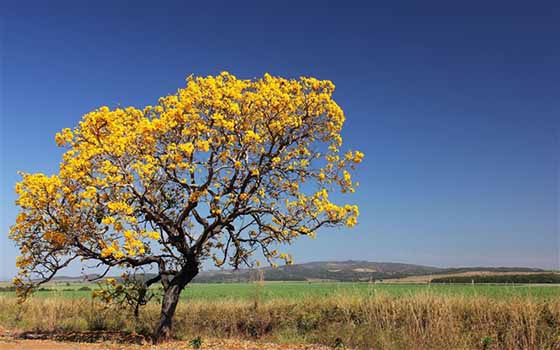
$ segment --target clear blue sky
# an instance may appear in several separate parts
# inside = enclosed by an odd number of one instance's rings
[[[6,234],[16,215],[13,187],[18,178],[16,171],[56,173],[62,150],[55,146],[53,135],[62,128],[74,126],[83,114],[101,105],[146,105],[182,86],[187,74],[206,75],[226,70],[245,79],[268,73],[289,77],[308,75],[332,80],[337,86],[335,97],[348,116],[344,132],[346,146],[363,150],[367,156],[359,171],[360,191],[354,198],[361,208],[360,224],[353,230],[324,230],[316,240],[302,239],[291,248],[297,262],[325,259],[359,259],[408,262],[443,266],[476,265],[517,265],[559,268],[558,196],[559,192],[558,167],[560,99],[560,4],[556,2],[469,1],[411,2],[355,2],[299,1],[295,2],[77,1],[7,1],[1,10],[1,108],[2,129],[0,279],[13,275],[16,252]]]

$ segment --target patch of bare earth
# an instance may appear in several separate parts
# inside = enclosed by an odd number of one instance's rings
[[[399,278],[386,279],[382,282],[387,283],[429,283],[432,279],[437,278],[457,277],[470,276],[484,276],[507,275],[537,275],[543,273],[527,272],[504,272],[486,271],[483,270],[479,271],[469,271],[460,273],[440,274],[425,275],[411,276]]]
[[[172,341],[159,345],[151,345],[142,336],[136,335],[120,334],[112,332],[81,332],[62,334],[41,334],[0,329],[0,350],[126,350],[167,350],[194,349],[189,341]],[[203,339],[199,350],[256,350],[260,349],[267,350],[327,350],[330,348],[320,345],[298,344],[279,344],[237,339]]]

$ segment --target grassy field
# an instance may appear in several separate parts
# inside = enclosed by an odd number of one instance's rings
[[[322,344],[335,348],[364,349],[530,349],[560,349],[560,298],[554,297],[546,287],[538,287],[542,292],[536,297],[524,297],[505,291],[518,289],[503,287],[498,291],[491,285],[479,290],[492,291],[489,296],[457,294],[462,286],[454,286],[450,289],[433,288],[428,292],[405,286],[384,290],[402,294],[374,293],[368,296],[362,289],[333,292],[327,296],[318,297],[330,284],[320,284],[319,294],[286,298],[279,297],[264,299],[258,298],[253,286],[232,286],[231,293],[236,293],[236,298],[223,297],[224,285],[199,286],[215,292],[211,300],[208,295],[195,297],[196,285],[188,290],[193,300],[184,300],[179,304],[174,325],[174,334],[179,339],[241,338],[279,343]],[[36,297],[23,304],[18,304],[16,298],[0,295],[0,328],[30,330],[52,334],[74,334],[85,331],[134,332],[150,334],[157,322],[160,305],[151,302],[142,310],[139,320],[134,320],[129,311],[108,307],[90,299],[69,298],[61,291],[61,298]],[[302,284],[271,284],[266,287],[304,289]],[[511,297],[498,297],[500,293]]]
[[[360,349],[560,349],[560,285],[469,285],[385,284],[319,282],[269,282],[265,283],[193,284],[184,291],[177,313],[174,331],[178,339],[188,340],[197,337],[208,338],[239,338],[280,343],[321,344],[336,348],[342,346]],[[151,333],[159,315],[159,303],[152,302],[142,309],[140,318],[135,320],[129,311],[110,307],[91,299],[92,290],[77,290],[85,287],[93,289],[96,284],[72,283],[52,283],[44,286],[51,291],[39,291],[25,304],[18,304],[13,292],[0,292],[0,328],[30,330],[55,334],[91,331],[121,331],[145,334]]]
[[[370,296],[378,294],[401,297],[413,296],[417,294],[426,294],[438,296],[458,296],[475,297],[480,296],[494,298],[514,297],[547,299],[560,298],[560,286],[525,285],[455,284],[444,285],[410,284],[378,284],[339,282],[269,282],[261,285],[253,283],[203,284],[192,284],[183,292],[182,297],[187,299],[204,300],[231,299],[249,300],[255,298],[257,293],[262,300],[285,299],[298,299],[308,297],[327,297],[341,293],[352,294],[360,296]],[[96,288],[96,284],[72,283],[53,283],[43,286],[51,291],[40,291],[34,294],[38,297],[59,298],[89,298],[92,293],[87,290],[79,290],[80,288],[87,287],[92,289]],[[0,292],[0,295],[9,296],[15,294],[12,292]]]

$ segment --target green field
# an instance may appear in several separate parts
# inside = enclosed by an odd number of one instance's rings
[[[379,294],[391,296],[411,296],[417,294],[425,294],[474,297],[479,296],[494,298],[515,297],[531,297],[543,299],[560,298],[560,286],[554,285],[547,286],[539,285],[491,285],[451,284],[443,285],[411,284],[378,284],[339,282],[269,282],[261,285],[253,283],[195,284],[189,285],[183,293],[181,297],[200,300],[235,299],[254,299],[257,295],[263,300],[280,299],[297,299],[305,297],[325,297],[338,294],[374,295]],[[34,294],[38,297],[73,298],[91,297],[91,291],[83,291],[77,290],[82,287],[96,288],[95,284],[72,283],[68,285],[64,283],[44,285],[50,291],[39,291]],[[0,295],[14,295],[14,292],[0,292]]]

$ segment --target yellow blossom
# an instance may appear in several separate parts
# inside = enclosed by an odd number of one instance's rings
[[[259,142],[261,139],[261,137],[256,133],[252,130],[248,130],[245,135],[244,142],[248,143]]]
[[[184,143],[179,145],[178,148],[182,151],[186,153],[186,154],[190,156],[194,150],[194,145],[190,142],[186,143]]]
[[[115,218],[113,217],[105,217],[102,219],[102,223],[106,225],[110,225],[114,223],[115,222]]]
[[[204,152],[208,152],[210,148],[210,145],[208,141],[206,140],[197,140],[196,143],[196,148]]]

